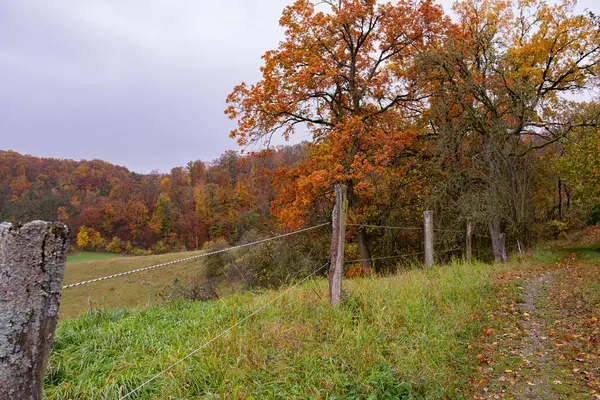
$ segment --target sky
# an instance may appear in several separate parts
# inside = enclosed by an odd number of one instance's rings
[[[284,33],[278,22],[282,11],[291,0],[0,0],[0,149],[43,157],[82,159],[102,159],[144,173],[156,170],[164,172],[193,160],[211,161],[227,150],[241,150],[228,134],[235,124],[223,114],[226,97],[236,85],[244,81],[254,84],[260,77],[261,56],[267,50],[276,48]],[[579,8],[600,12],[600,5],[593,0],[579,1]],[[307,133],[299,133],[294,141],[308,139]],[[450,9],[451,0],[442,0],[445,11]]]

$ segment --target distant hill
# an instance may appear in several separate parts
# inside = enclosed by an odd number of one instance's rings
[[[158,252],[198,248],[207,241],[218,238],[234,242],[248,229],[258,229],[271,223],[269,209],[274,195],[269,173],[283,167],[294,165],[306,157],[306,145],[300,145],[279,147],[265,155],[250,155],[243,157],[230,150],[212,162],[190,161],[186,166],[173,168],[169,173],[138,174],[127,169],[101,160],[77,161],[66,159],[42,158],[10,151],[0,151],[0,219],[19,223],[37,219],[62,221],[68,224],[72,231],[73,244],[88,250],[104,250],[135,253],[141,249]]]

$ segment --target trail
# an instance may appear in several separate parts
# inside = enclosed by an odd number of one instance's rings
[[[600,326],[597,318],[600,313],[600,254],[587,249],[579,249],[587,258],[581,261],[573,251],[561,252],[567,256],[553,265],[538,265],[519,271],[515,279],[503,283],[504,288],[515,287],[509,296],[501,301],[510,303],[496,319],[496,332],[485,339],[484,346],[489,349],[489,357],[485,358],[486,365],[481,366],[482,376],[480,391],[474,395],[474,399],[508,399],[523,400],[568,399],[600,399]]]
[[[518,381],[512,394],[515,399],[545,399],[558,398],[553,395],[552,382],[556,380],[548,371],[551,367],[553,351],[552,346],[548,344],[548,338],[543,334],[549,330],[548,322],[539,316],[536,305],[544,289],[554,284],[557,272],[547,272],[530,282],[525,288],[525,302],[518,304],[524,318],[519,324],[522,331],[527,333],[522,337],[520,345],[520,355],[524,362],[527,369],[531,378],[527,380]]]

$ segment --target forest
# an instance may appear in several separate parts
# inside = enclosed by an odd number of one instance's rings
[[[596,97],[600,57],[600,19],[592,13],[576,14],[573,0],[552,4],[542,1],[457,1],[453,10],[458,17],[454,22],[433,2],[380,3],[372,0],[310,2],[299,0],[286,8],[280,22],[286,33],[278,48],[265,53],[260,82],[236,86],[227,99],[226,114],[238,124],[230,134],[244,151],[228,151],[212,162],[192,161],[167,173],[139,174],[100,160],[80,161],[39,158],[10,151],[0,151],[0,219],[15,222],[37,219],[65,221],[72,229],[73,248],[139,255],[201,248],[208,243],[234,243],[275,231],[287,231],[329,220],[335,183],[348,185],[350,206],[349,223],[368,225],[421,225],[423,210],[434,210],[436,228],[462,231],[467,217],[475,223],[479,258],[499,260],[499,234],[505,233],[509,247],[525,249],[541,240],[562,235],[565,231],[600,222],[600,106]],[[417,249],[421,243],[413,234],[360,227],[348,229],[349,251],[362,260],[364,269],[371,269],[373,254],[384,256]],[[275,148],[267,146],[274,134],[290,140],[297,128],[311,131],[312,141]],[[440,238],[449,244],[462,242],[463,233],[447,234]]]
[[[191,161],[184,167],[173,168],[169,173],[138,174],[122,167],[98,160],[80,161],[40,158],[9,151],[0,151],[0,174],[1,178],[0,219],[15,222],[23,222],[38,219],[64,222],[71,228],[73,245],[77,248],[94,251],[128,252],[137,254],[201,248],[207,241],[220,239],[236,243],[246,231],[268,229],[274,223],[268,211],[274,194],[272,173],[281,168],[292,166],[306,157],[306,146],[302,144],[271,150],[268,156],[253,156],[241,157],[234,151],[227,152],[213,162]]]

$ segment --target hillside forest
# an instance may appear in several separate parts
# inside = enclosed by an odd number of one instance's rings
[[[383,226],[421,226],[424,209],[433,210],[442,248],[462,244],[467,217],[475,224],[477,256],[483,259],[500,259],[499,234],[505,233],[509,247],[526,249],[541,240],[562,235],[565,231],[600,222],[600,104],[595,94],[599,88],[600,56],[600,18],[591,12],[575,13],[575,1],[547,2],[543,0],[458,0],[454,5],[454,20],[432,1],[378,2],[374,0],[323,0],[317,6],[306,0],[297,0],[284,11],[280,21],[286,35],[277,48],[264,54],[260,81],[238,85],[227,98],[226,114],[237,123],[230,135],[244,152],[228,151],[212,162],[195,160],[164,173],[141,174],[100,160],[82,161],[41,158],[9,151],[0,151],[0,220],[23,222],[35,219],[64,221],[72,228],[73,248],[138,255],[234,244],[329,221],[335,183],[348,186],[350,223]],[[422,246],[419,231],[394,231],[363,227],[348,227],[348,257],[362,260],[362,268],[384,270],[394,263],[372,262],[376,258],[417,251]],[[325,230],[299,243],[316,259],[327,253],[329,244]],[[291,139],[298,129],[312,133],[311,142],[275,147],[267,146],[275,134]]]

